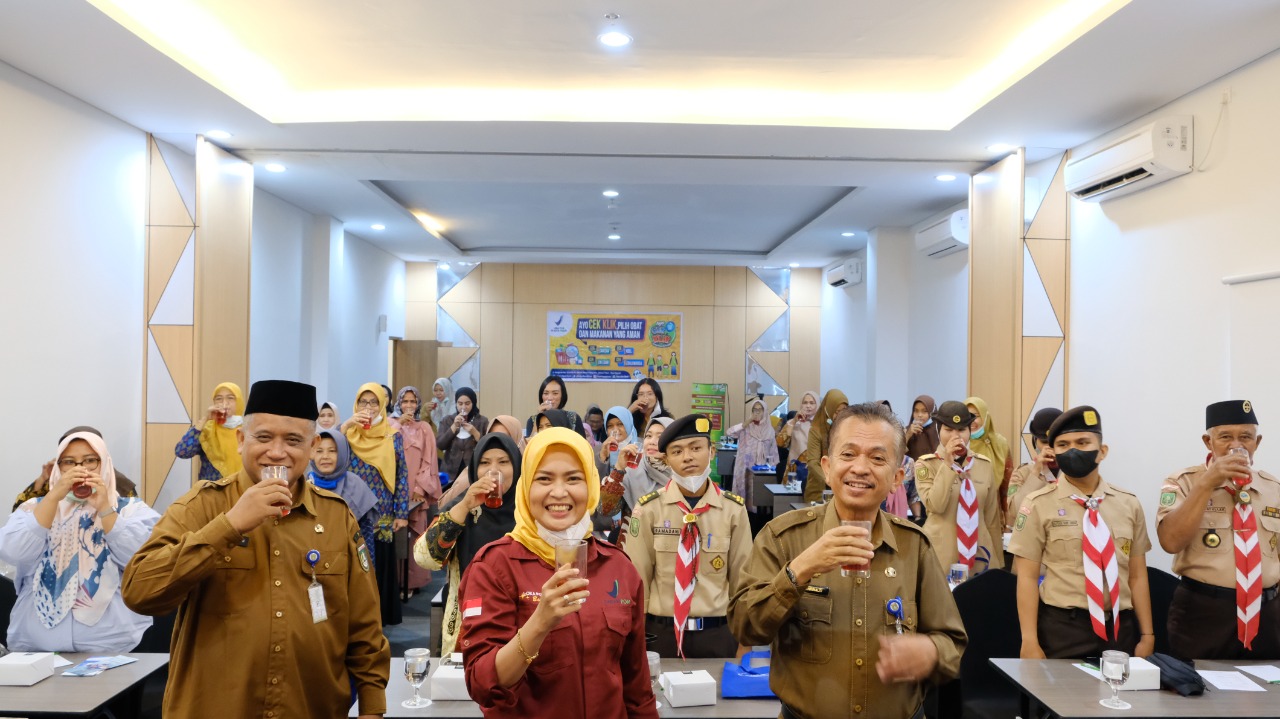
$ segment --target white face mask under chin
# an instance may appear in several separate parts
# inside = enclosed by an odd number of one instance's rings
[[[551,530],[535,520],[537,531],[541,538],[554,548],[558,543],[568,540],[578,540],[583,539],[590,535],[593,526],[590,515],[584,514],[582,520],[566,529],[557,531]]]
[[[685,477],[673,471],[672,473],[674,481],[684,490],[691,494],[696,493],[703,488],[710,475],[710,467],[708,462],[708,466],[699,474],[691,477]]]

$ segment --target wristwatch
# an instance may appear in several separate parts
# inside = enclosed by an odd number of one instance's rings
[[[798,590],[802,588],[796,576],[790,567],[789,562],[784,568],[785,573],[788,579]]]

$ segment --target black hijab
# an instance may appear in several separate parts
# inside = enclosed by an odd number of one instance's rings
[[[472,408],[469,413],[462,415],[465,421],[469,421],[480,414],[477,396],[474,390],[468,387],[459,387],[455,393],[455,407],[457,398],[465,396],[471,400],[472,404]]]
[[[528,419],[526,423],[526,437],[532,437],[536,432],[538,422],[541,417],[546,417],[553,427],[562,427],[584,436],[588,433],[582,419],[575,412],[559,409],[542,410]]]
[[[475,555],[486,545],[503,537],[515,527],[516,489],[521,473],[521,454],[514,440],[504,433],[490,433],[479,439],[473,452],[470,467],[478,468],[482,457],[486,451],[497,448],[505,451],[511,459],[514,473],[510,487],[503,495],[503,505],[495,509],[480,505],[478,518],[474,513],[468,515],[463,532],[456,541],[455,550],[461,575]]]

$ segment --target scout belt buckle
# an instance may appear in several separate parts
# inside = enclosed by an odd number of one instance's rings
[[[704,628],[704,618],[700,617],[690,617],[686,619],[685,627],[685,631],[702,631]]]

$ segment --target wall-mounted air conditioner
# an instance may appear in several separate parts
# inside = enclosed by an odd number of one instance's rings
[[[1100,149],[1071,159],[1065,169],[1066,190],[1080,200],[1098,201],[1108,200],[1150,187],[1191,171],[1193,159],[1193,119],[1191,115],[1174,115],[1141,126]]]
[[[853,286],[863,282],[863,259],[854,257],[827,270],[825,274],[826,283],[834,287]]]
[[[915,243],[918,251],[930,257],[941,257],[968,249],[970,235],[969,212],[966,208],[951,213],[920,229],[915,236]]]

